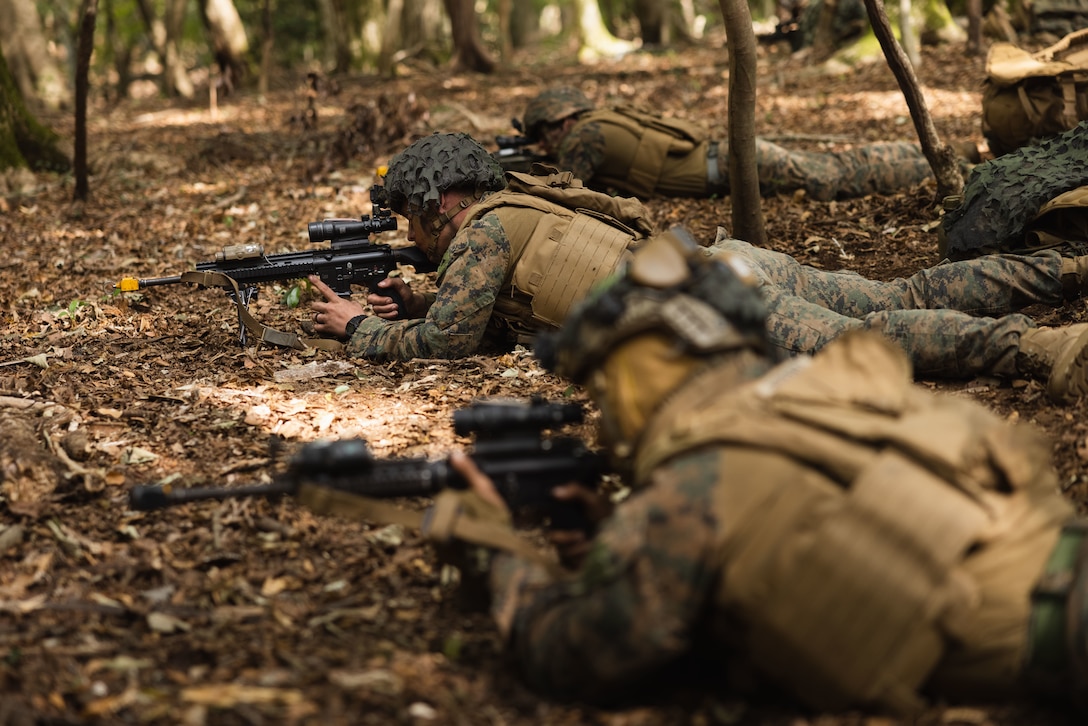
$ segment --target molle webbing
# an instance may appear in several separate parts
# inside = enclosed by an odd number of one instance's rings
[[[719,599],[743,619],[750,657],[763,672],[791,686],[807,703],[823,710],[867,702],[907,713],[922,705],[918,690],[941,658],[950,624],[969,616],[977,587],[960,566],[972,546],[999,532],[1010,500],[1027,498],[1032,476],[1047,470],[1048,451],[1040,440],[1012,438],[1011,429],[983,407],[955,399],[939,399],[912,388],[908,367],[893,345],[863,334],[835,342],[815,359],[796,359],[725,395],[708,395],[708,391],[729,390],[730,372],[719,382],[714,368],[700,374],[667,401],[644,433],[635,478],[642,481],[655,466],[679,453],[709,444],[725,446],[723,479],[718,506],[732,520],[748,523],[724,541],[721,559],[727,569]],[[794,463],[796,476],[761,478],[766,468],[729,469],[730,451],[761,451]],[[778,487],[760,500],[736,491],[737,487]]]
[[[707,150],[710,144],[706,130],[688,122],[674,119],[660,119],[625,108],[592,112],[580,118],[579,123],[599,122],[605,136],[606,159],[594,174],[593,183],[612,186],[643,198],[649,197],[656,193],[671,196],[706,196],[708,187]]]
[[[518,316],[508,322],[513,331],[541,327],[532,320],[555,326],[561,324],[570,308],[584,297],[591,287],[611,274],[618,266],[636,237],[630,230],[588,210],[575,211],[532,195],[505,191],[492,195],[472,208],[464,224],[490,211],[498,215],[511,240],[513,265],[504,284],[502,297],[514,300],[529,300],[530,320],[522,319],[520,312],[525,306],[496,304],[495,316]]]

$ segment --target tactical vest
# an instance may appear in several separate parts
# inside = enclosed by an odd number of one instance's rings
[[[712,144],[705,129],[695,124],[677,119],[662,119],[624,106],[615,109],[591,111],[579,118],[577,125],[592,122],[600,123],[605,143],[605,159],[592,178],[595,187],[606,185],[643,198],[658,194],[663,196],[704,197],[709,195],[707,158]]]
[[[1053,45],[1036,53],[1030,53],[1010,43],[995,43],[989,51],[986,64],[987,77],[982,100],[982,130],[992,152],[998,157],[1039,138],[1044,138],[1073,128],[1079,121],[1088,119],[1088,28],[1069,34]]]
[[[957,641],[957,623],[973,622],[980,587],[961,567],[973,548],[985,547],[1011,529],[1039,531],[1039,572],[1060,525],[1072,512],[1059,494],[1044,439],[1028,429],[1009,426],[979,404],[950,397],[936,397],[912,385],[909,362],[897,348],[877,336],[861,332],[844,336],[813,358],[796,358],[739,387],[731,384],[732,371],[716,368],[696,377],[671,396],[643,434],[636,462],[636,482],[646,482],[655,468],[679,454],[708,445],[722,447],[722,478],[715,492],[714,513],[725,525],[719,555],[723,575],[717,600],[721,612],[740,624],[745,656],[758,671],[789,688],[818,710],[873,704],[905,713],[923,705],[917,693],[943,656],[947,640]],[[1017,623],[1022,606],[1026,632],[1030,583],[1025,583],[1023,595],[1010,598]]]
[[[490,212],[497,215],[511,244],[511,262],[492,315],[492,331],[512,342],[529,343],[541,328],[559,327],[575,303],[583,299],[594,284],[604,279],[616,269],[636,240],[643,238],[642,233],[626,227],[616,220],[588,209],[573,210],[535,195],[507,190],[490,195],[470,208],[461,227]]]

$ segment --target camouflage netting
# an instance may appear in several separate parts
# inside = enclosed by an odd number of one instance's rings
[[[1088,122],[1083,122],[1073,129],[1034,146],[1024,147],[975,167],[965,187],[962,204],[947,213],[941,225],[945,254],[954,259],[972,256],[985,250],[1013,250],[1022,244],[1025,227],[1038,213],[1041,207],[1055,196],[1088,183]]]
[[[479,192],[502,190],[506,184],[502,169],[488,151],[466,134],[460,133],[440,134],[436,133],[413,143],[391,160],[384,184],[388,194],[390,208],[404,216],[424,216],[435,213],[439,205],[441,193],[451,189],[470,189]]]

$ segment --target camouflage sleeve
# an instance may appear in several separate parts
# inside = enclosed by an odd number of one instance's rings
[[[539,567],[503,554],[494,559],[491,575],[493,616],[530,684],[542,693],[561,699],[601,700],[653,673],[689,649],[695,626],[718,579],[717,546],[719,524],[711,513],[713,492],[718,479],[720,455],[715,449],[678,458],[655,474],[653,485],[622,505],[598,535],[583,568],[571,580],[549,581]]]
[[[556,153],[558,166],[562,169],[571,171],[577,178],[587,182],[592,179],[605,161],[605,138],[600,123],[595,121],[576,124],[560,143]]]
[[[458,358],[474,354],[481,343],[500,289],[504,283],[511,256],[509,240],[496,215],[486,214],[457,233],[442,263],[437,291],[425,317],[419,319],[390,321],[374,316],[365,319],[346,346],[350,354],[378,361],[393,359],[406,360],[417,358]]]

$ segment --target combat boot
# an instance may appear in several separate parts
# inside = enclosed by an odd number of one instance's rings
[[[1064,298],[1068,301],[1079,299],[1088,293],[1088,256],[1076,256],[1074,257],[1063,257],[1062,261],[1061,276]]]
[[[1088,392],[1088,322],[1060,327],[1028,329],[1021,334],[1016,361],[1017,370],[1022,375],[1040,380],[1045,380],[1047,393],[1054,402],[1065,402],[1084,395]]]

